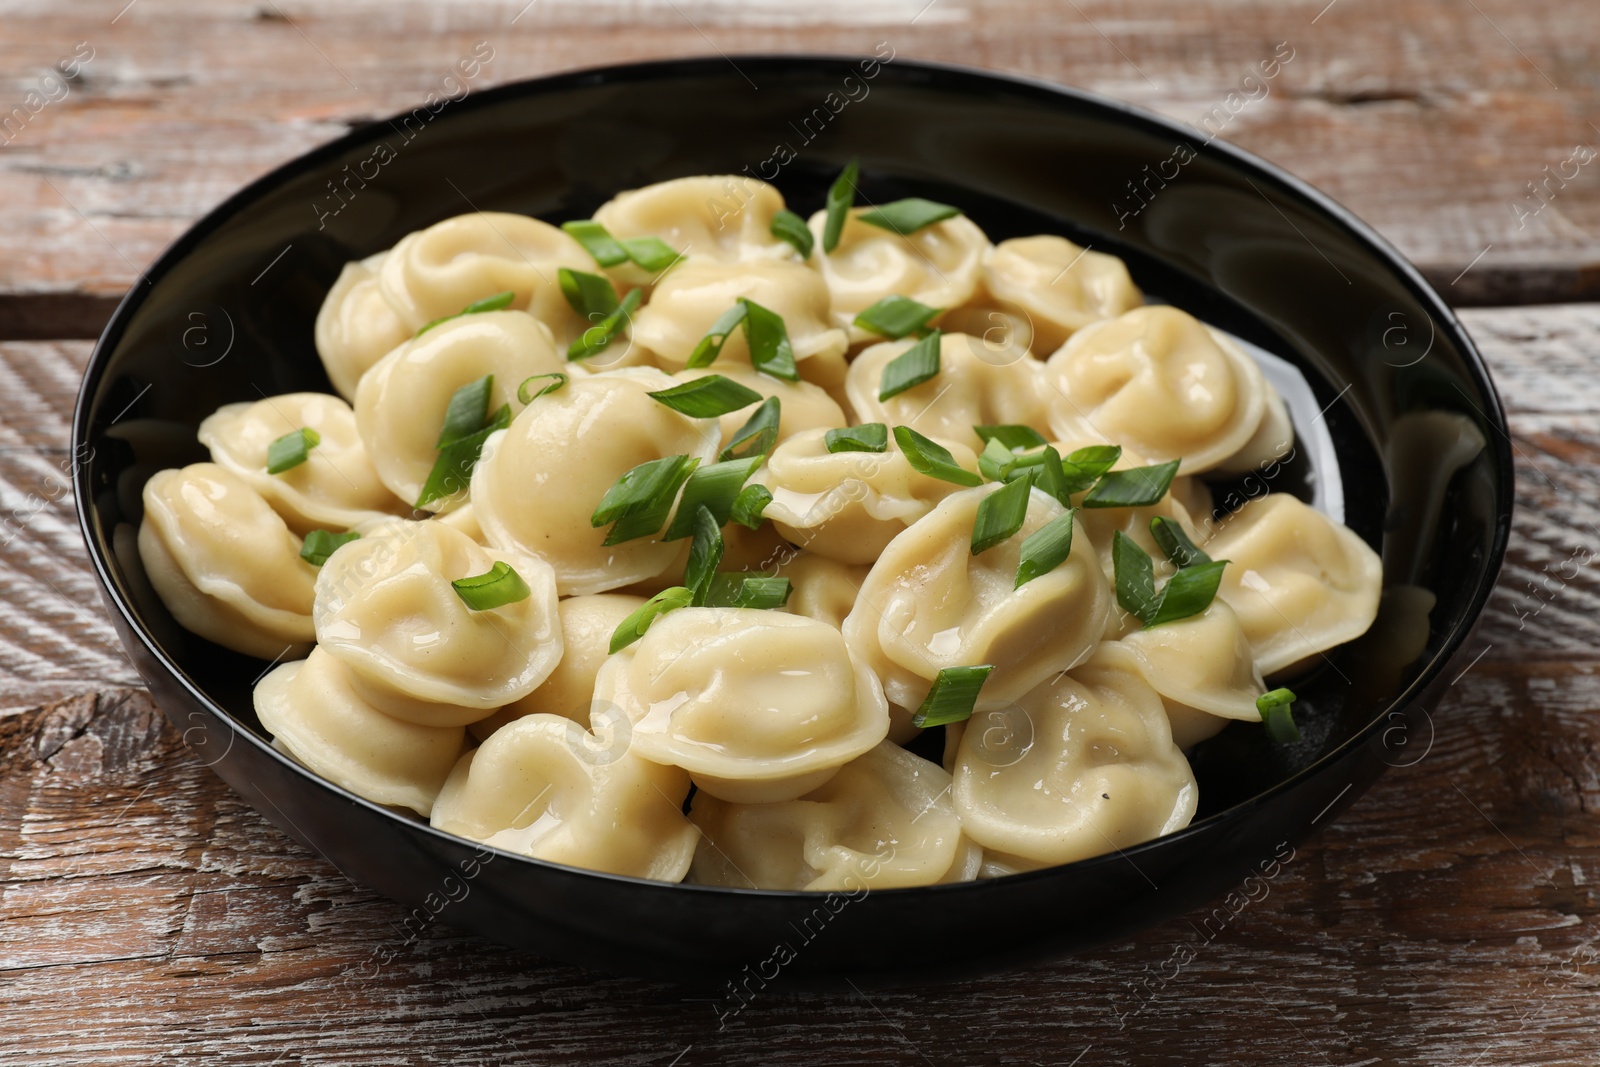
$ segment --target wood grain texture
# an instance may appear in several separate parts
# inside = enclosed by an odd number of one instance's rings
[[[1600,162],[1568,163],[1578,146],[1599,144],[1600,23],[1587,0],[1321,0],[1280,4],[1262,0],[811,0],[503,0],[499,2],[234,0],[199,6],[180,0],[9,0],[0,44],[0,119],[24,109],[0,134],[0,164],[8,194],[0,204],[0,338],[91,337],[118,296],[159,251],[200,214],[251,178],[361,122],[414,107],[482,40],[495,50],[475,88],[580,66],[666,56],[805,51],[867,52],[884,40],[902,57],[965,63],[1088,87],[1162,112],[1263,154],[1326,190],[1377,226],[1459,303],[1566,301],[1600,295]],[[82,43],[94,54],[67,85],[39,82]],[[1294,56],[1269,83],[1245,81],[1283,43]]]

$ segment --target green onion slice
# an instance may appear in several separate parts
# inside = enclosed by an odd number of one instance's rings
[[[1069,509],[1066,513],[1055,518],[1023,540],[1020,551],[1020,558],[1014,588],[1019,588],[1028,582],[1052,571],[1068,558],[1071,550],[1076,509]]]
[[[787,381],[798,381],[796,361],[783,319],[775,312],[745,298],[740,299],[746,310],[744,327],[752,365],[759,371]]]
[[[896,426],[893,432],[897,444],[911,466],[922,474],[959,485],[971,487],[983,484],[983,479],[976,473],[969,471],[957,464],[948,449],[907,426]]]
[[[512,291],[503,291],[466,305],[460,312],[442,317],[431,321],[418,330],[415,336],[419,337],[433,328],[445,322],[468,315],[504,309],[514,301],[516,294]]]
[[[441,449],[482,429],[488,413],[494,376],[490,374],[461,386],[454,391],[448,403],[442,428],[435,449]]]
[[[1012,424],[997,424],[995,425],[977,425],[973,427],[976,434],[987,443],[995,441],[1008,450],[1015,451],[1036,448],[1048,444],[1047,439],[1031,426]]]
[[[912,718],[912,725],[921,728],[966,721],[971,717],[980,691],[987,677],[994,668],[992,664],[944,668],[939,671],[926,697]]]
[[[850,209],[854,203],[859,175],[859,162],[853,159],[844,169],[829,189],[826,200],[826,211],[823,238],[823,251],[830,254],[837,246]]]
[[[479,431],[454,441],[442,448],[414,506],[421,509],[433,501],[446,498],[466,489],[483,447],[490,435],[510,425],[511,411],[509,404],[501,406]]]
[[[1059,454],[1053,446],[1046,446],[1041,454],[1042,462],[1035,470],[1034,485],[1054,498],[1065,507],[1071,507],[1071,496],[1070,487],[1063,470],[1064,464]]]
[[[558,271],[558,284],[563,295],[572,309],[589,322],[597,322],[612,312],[620,305],[613,283],[605,276],[561,267]]]
[[[1063,460],[1063,474],[1067,493],[1076,493],[1088,488],[1105,475],[1120,458],[1122,450],[1120,445],[1093,445],[1073,451]]]
[[[978,506],[971,542],[971,554],[976,556],[1011,538],[1020,530],[1026,518],[1032,479],[1025,477],[1009,483],[985,496]]]
[[[595,355],[606,348],[640,305],[643,297],[641,290],[636,289],[629,292],[616,307],[569,344],[567,356],[569,361],[580,360]]]
[[[659,616],[678,608],[690,606],[694,594],[686,587],[670,587],[653,596],[621,622],[614,631],[609,646],[609,652],[614,654],[641,638]]]
[[[314,566],[321,567],[334,551],[346,544],[359,539],[361,534],[354,532],[336,533],[316,528],[306,535],[300,553],[301,558]]]
[[[882,453],[887,450],[888,428],[884,423],[867,423],[858,425],[827,430],[825,434],[826,449],[830,453],[855,452]]]
[[[1290,689],[1279,688],[1268,692],[1257,698],[1256,707],[1270,738],[1276,742],[1298,741],[1302,737],[1292,715],[1292,706],[1297,697]]]
[[[772,610],[783,607],[792,592],[790,580],[785,577],[773,577],[736,572],[717,574],[711,585],[707,602],[708,606]]]
[[[724,376],[713,374],[701,377],[667,389],[651,392],[647,394],[669,408],[694,418],[716,418],[759,402],[764,398],[761,394]]]
[[[562,229],[577,240],[601,267],[614,267],[629,260],[628,251],[599,222],[590,219],[569,221],[561,224]]]
[[[726,461],[696,467],[688,477],[676,512],[661,539],[665,541],[677,540],[692,535],[697,508],[707,506],[720,526],[729,521],[744,484],[765,459],[762,455],[745,459]]]
[[[878,301],[855,316],[852,324],[893,339],[899,339],[923,329],[942,309],[925,305],[919,302],[897,294],[893,294]]]
[[[680,258],[680,253],[658,237],[648,236],[646,237],[621,239],[619,243],[626,249],[629,258],[647,272],[659,273],[671,266]]]
[[[625,472],[607,492],[591,517],[591,525],[598,528],[608,523],[614,524],[603,544],[608,546],[656,534],[666,522],[680,488],[698,464],[698,458],[686,455],[677,455],[648,461]]]
[[[310,450],[320,444],[320,434],[315,430],[304,426],[276,439],[269,445],[267,459],[267,473],[276,475],[305,463],[308,459]]]
[[[452,581],[452,586],[460,598],[471,610],[478,611],[490,610],[526,599],[532,594],[525,580],[508,564],[502,561],[495,561],[489,572]]]
[[[1118,529],[1113,533],[1112,551],[1115,588],[1118,602],[1122,608],[1144,622],[1154,615],[1158,605],[1154,584],[1153,564],[1148,554],[1135,542]]]
[[[989,438],[979,456],[979,471],[984,477],[994,481],[1006,481],[1017,467],[1021,457],[997,440]]]
[[[774,496],[764,484],[746,485],[734,500],[730,515],[731,520],[753,530],[759,529],[764,519],[764,510],[771,502]]]
[[[1150,525],[1152,536],[1169,560],[1179,568],[1184,568],[1211,562],[1209,555],[1195,545],[1177,521],[1163,516],[1151,518]]]
[[[884,401],[933,378],[940,372],[941,364],[940,359],[941,331],[934,329],[884,366],[879,382],[879,400]]]
[[[1147,626],[1152,627],[1191,617],[1205,611],[1213,601],[1228,560],[1219,560],[1182,567],[1169,579],[1163,589],[1154,613],[1145,620]]]
[[[770,233],[775,237],[788,243],[798,251],[802,259],[810,259],[814,246],[814,239],[804,219],[789,209],[781,209],[775,213],[770,226]]]
[[[775,395],[763,401],[743,426],[738,429],[718,457],[723,460],[748,458],[754,456],[763,456],[771,451],[776,443],[781,417],[781,402]]]
[[[935,223],[962,214],[958,208],[920,198],[907,198],[867,210],[857,217],[863,222],[906,236]]]
[[[718,357],[728,336],[745,321],[749,309],[743,301],[738,301],[718,318],[693,350],[686,365],[688,369],[700,369],[710,366]]]
[[[685,570],[685,586],[691,590],[693,606],[706,605],[712,582],[725,551],[725,544],[721,531],[721,524],[706,505],[700,504],[693,511],[692,527],[693,533]]]
[[[1179,466],[1179,459],[1152,466],[1110,472],[1102,476],[1083,500],[1082,506],[1089,508],[1117,508],[1149,506],[1158,502],[1167,492]]]
[[[563,388],[569,382],[569,375],[559,372],[552,372],[528,377],[519,385],[517,393],[519,402],[525,405],[531,404],[534,400]],[[532,383],[549,378],[550,381],[533,392],[529,392]]]

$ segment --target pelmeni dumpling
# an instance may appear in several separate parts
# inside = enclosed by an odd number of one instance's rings
[[[616,593],[567,597],[557,604],[557,615],[562,635],[563,652],[560,660],[544,681],[530,693],[471,727],[472,733],[482,740],[506,724],[528,714],[544,713],[564,716],[586,728],[590,727],[595,677],[608,656],[611,637],[618,625],[646,601],[644,597]]]
[[[1119,644],[1133,653],[1141,676],[1161,697],[1168,714],[1175,743],[1183,750],[1221,731],[1230,719],[1252,722],[1261,721],[1255,701],[1265,690],[1263,679],[1254,662],[1251,647],[1235,614],[1222,599],[1216,599],[1201,613],[1177,621],[1137,630],[1122,638]]]
[[[197,437],[210,450],[213,461],[240,476],[267,499],[292,528],[302,535],[316,528],[343,530],[411,510],[382,484],[361,442],[353,410],[340,398],[320,393],[291,393],[257,401],[225,405],[201,423]],[[306,461],[278,474],[267,473],[269,448],[274,440],[305,427],[315,431],[321,440],[308,451]]]
[[[823,785],[841,766],[883,741],[888,729],[887,705],[876,676],[853,658],[838,630],[816,620],[776,611],[687,607],[659,616],[642,638],[613,655],[599,671],[594,698],[619,706],[632,720],[633,751],[653,761],[686,768],[700,789],[721,799],[747,804],[791,800]]]
[[[923,435],[944,441],[961,441],[978,450],[985,444],[972,428],[977,425],[1020,424],[1042,429],[1047,424],[1047,407],[1040,376],[1041,364],[1024,356],[1005,363],[987,362],[982,340],[959,334],[943,334],[940,344],[940,371],[930,379],[884,400],[879,400],[883,369],[915,343],[908,340],[887,342],[867,348],[850,364],[845,387],[858,421],[908,425]]]
[[[317,647],[306,660],[282,664],[259,681],[253,692],[254,705],[263,727],[302,764],[338,785],[374,803],[407,808],[427,817],[441,788],[464,748],[465,732],[461,726],[431,726],[405,721],[383,713],[353,684],[348,670],[330,653]]]
[[[1091,436],[1118,442],[1158,463],[1181,458],[1183,474],[1194,474],[1220,466],[1253,439],[1267,414],[1270,387],[1258,367],[1234,342],[1175,307],[1150,305],[1083,328],[1047,360],[1044,370],[1050,426],[1057,437]]]
[[[355,417],[366,451],[384,484],[406,503],[416,502],[438,458],[438,441],[454,391],[489,374],[494,378],[488,408],[490,415],[506,403],[516,412],[522,407],[517,396],[518,386],[530,376],[555,372],[574,373],[557,351],[546,326],[520,310],[472,314],[446,322],[390,353],[367,373],[356,394]],[[426,506],[432,511],[446,507],[449,502],[441,499]]]
[[[973,298],[981,282],[982,261],[990,242],[979,227],[962,214],[922,228],[907,236],[860,221],[861,209],[855,209],[846,221],[833,252],[821,251],[826,212],[819,211],[808,221],[816,242],[816,264],[826,282],[835,323],[849,332],[852,341],[874,340],[879,336],[852,323],[859,313],[891,294],[904,296],[931,307],[946,309],[963,305]]]
[[[301,543],[265,499],[240,477],[213,463],[198,463],[179,469],[162,470],[148,479],[143,490],[144,517],[138,535],[138,549],[150,583],[178,623],[191,632],[239,652],[268,660],[303,655],[315,637],[312,622],[313,586],[318,571],[300,557]]]
[[[935,324],[946,333],[965,335],[969,348],[984,362],[995,366],[1010,364],[1030,355],[1034,341],[1033,327],[1025,312],[1015,306],[1004,304],[980,294],[974,301],[946,311],[935,320]]]
[[[825,429],[800,432],[774,450],[752,480],[766,486],[774,495],[764,514],[785,538],[802,548],[849,564],[871,564],[892,539],[960,487],[914,470],[890,433],[885,453],[851,451],[831,453],[827,450]],[[978,459],[967,446],[952,441],[944,442],[958,465],[975,472]]]
[[[1000,866],[994,873],[1066,863],[1135,845],[1186,826],[1197,808],[1197,786],[1188,762],[1174,743],[1160,697],[1142,678],[1131,651],[1108,641],[1099,645],[1086,663],[1044,682],[1016,701],[1031,725],[1033,743],[1019,757],[1012,751],[996,762],[980,748],[981,731],[967,729],[961,738],[953,771],[953,800],[965,833],[997,856]]]
[[[716,322],[743,297],[782,317],[798,368],[806,378],[828,384],[843,381],[848,341],[845,332],[829,323],[829,290],[818,273],[801,264],[780,260],[765,260],[743,263],[691,258],[669,272],[654,288],[648,301],[634,317],[631,333],[634,343],[647,349],[664,369],[684,368],[696,346]],[[750,352],[743,328],[728,334],[713,370],[729,365],[750,365]]]
[[[593,735],[565,717],[535,713],[508,724],[458,761],[433,806],[431,822],[435,828],[536,859],[620,875],[669,882],[681,881],[693,858],[697,832],[680,811],[689,790],[688,776],[680,769],[647,761],[627,749],[626,735]]]
[[[740,175],[713,175],[675,179],[620,193],[598,209],[593,217],[618,239],[657,237],[689,260],[702,259],[733,263],[792,258],[795,254],[791,246],[771,234],[772,217],[785,206],[782,196],[772,185]],[[615,275],[638,284],[648,282],[651,277],[636,266],[612,268]]]
[[[557,284],[560,267],[593,273],[595,262],[575,239],[557,227],[529,216],[497,212],[478,212],[453,217],[407,235],[389,253],[377,274],[384,296],[413,333],[432,321],[461,312],[466,306],[505,291],[513,292],[512,308],[525,311],[546,325],[564,345],[589,325],[570,306]]]
[[[688,817],[703,833],[687,880],[698,884],[789,891],[825,891],[892,888],[936,884],[955,868],[958,877],[966,871],[960,822],[950,801],[951,778],[941,768],[886,741],[841,768],[823,785],[796,800],[765,804],[732,804],[703,793],[697,794]]]
[[[608,530],[592,526],[591,517],[608,490],[627,471],[645,462],[676,455],[691,455],[706,464],[715,461],[720,439],[718,422],[684,416],[647,395],[680,383],[658,370],[635,368],[573,379],[567,386],[536,399],[505,431],[490,438],[472,476],[471,499],[480,524],[492,544],[538,556],[553,566],[561,596],[616,590],[663,573],[684,547],[648,536],[605,547]]]
[[[1143,297],[1120,258],[1109,254],[1087,250],[1059,236],[1043,235],[1003,240],[988,253],[984,266],[985,288],[995,300],[1019,309],[1031,324],[1034,338],[1033,351],[1051,354],[1076,331],[1093,322],[1118,316],[1143,305]]]
[[[360,380],[367,370],[391,350],[410,338],[414,332],[384,296],[377,276],[388,254],[386,250],[361,261],[346,264],[321,305],[315,324],[315,345],[334,389],[347,400],[353,400]]]
[[[392,715],[426,725],[465,725],[527,695],[550,675],[563,654],[554,575],[541,560],[503,549],[486,549],[461,532],[436,521],[413,522],[398,520],[372,529],[328,558],[316,580],[315,622],[318,642],[352,671],[356,686]],[[487,610],[472,610],[451,585],[452,581],[489,572],[496,562],[507,562],[532,591],[525,599]]]
[[[1214,559],[1228,559],[1218,594],[1236,613],[1262,673],[1269,676],[1363,634],[1375,619],[1382,589],[1382,564],[1376,553],[1354,532],[1287,494],[1273,493],[1249,502],[1224,521],[1204,549]]]
[[[954,493],[889,543],[871,570],[842,629],[849,647],[880,676],[890,701],[904,709],[918,708],[941,668],[993,664],[977,702],[979,710],[1006,705],[1052,675],[1076,665],[1089,655],[1105,630],[1112,597],[1088,536],[1074,536],[1069,557],[1053,570],[1014,589],[1022,540],[1065,511],[1054,498],[1032,489],[1024,524],[1018,534],[974,557],[970,539],[981,500],[1001,487],[994,483]]]
[[[730,379],[767,397],[776,397],[779,402],[779,422],[777,440],[779,444],[803,430],[842,428],[848,424],[840,405],[820,386],[804,380],[791,382],[764,374],[747,365],[719,361],[710,368],[678,371],[674,376],[680,381],[688,381],[714,374]],[[726,447],[757,410],[756,405],[721,416],[722,447]]]
[[[843,622],[853,608],[860,589],[870,570],[869,566],[842,563],[815,552],[801,551],[779,569],[780,575],[791,580],[792,593],[786,607],[790,612],[828,623],[836,628],[842,628]]]

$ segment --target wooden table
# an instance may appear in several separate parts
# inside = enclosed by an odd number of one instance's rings
[[[0,902],[0,1064],[228,1063],[1035,1064],[1593,1064],[1600,1061],[1600,625],[1594,551],[1600,510],[1600,304],[1600,245],[1600,21],[1592,0],[812,0],[346,1],[18,0],[0,18],[0,108],[24,107],[0,133],[0,502],[7,518],[0,560]],[[582,973],[434,925],[415,939],[398,930],[402,909],[349,882],[245,808],[188,750],[146,698],[104,619],[63,485],[70,409],[91,338],[137,271],[201,212],[249,178],[363,120],[412,106],[480,41],[495,49],[480,84],[639,56],[793,50],[869,51],[885,40],[902,56],[969,63],[1084,85],[1198,124],[1283,41],[1294,51],[1279,77],[1229,119],[1223,134],[1315,182],[1378,226],[1457,303],[1495,371],[1510,409],[1520,482],[1511,556],[1467,668],[1402,766],[1299,853],[1262,899],[1208,940],[1190,918],[1051,968],[926,989],[793,994],[775,987],[721,1031],[710,1006],[675,988]],[[382,953],[395,959],[365,983],[338,980]],[[76,79],[41,82],[53,63],[78,57]],[[1195,957],[1175,974],[1169,961],[1187,946]]]

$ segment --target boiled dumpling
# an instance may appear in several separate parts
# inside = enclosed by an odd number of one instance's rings
[[[842,766],[885,738],[888,727],[887,705],[877,678],[851,655],[839,630],[811,619],[775,611],[687,607],[660,616],[640,639],[611,657],[599,671],[594,698],[619,706],[633,721],[633,750],[650,760],[686,768],[702,791],[733,802],[770,802],[793,799],[822,785]]]
[[[959,821],[950,800],[951,778],[941,768],[886,741],[841,768],[825,784],[795,800],[764,804],[732,804],[703,793],[697,794],[689,816],[702,835],[689,876],[691,882],[709,885],[791,891],[848,891],[930,885],[944,880],[954,867],[958,879],[968,865]]]
[[[616,239],[656,237],[688,260],[701,259],[731,264],[794,257],[793,248],[770,233],[773,216],[785,206],[781,194],[770,184],[739,175],[681,177],[621,193],[597,209],[594,216]],[[632,264],[612,270],[617,276],[641,285],[654,277]]]
[[[553,566],[561,596],[616,590],[663,573],[685,546],[648,536],[605,547],[608,530],[592,526],[591,517],[610,487],[629,470],[646,462],[676,455],[690,455],[707,464],[715,460],[721,435],[716,420],[685,417],[647,395],[680,383],[660,371],[638,368],[576,378],[563,388],[538,398],[506,430],[490,438],[471,481],[471,499],[480,524],[492,544],[538,556]]]
[[[792,591],[787,610],[840,628],[853,607],[870,567],[865,565],[848,565],[811,551],[801,551],[780,567],[779,574],[790,579]]]
[[[1089,655],[1105,629],[1112,598],[1088,536],[1074,535],[1069,557],[1053,570],[1014,588],[1022,540],[1064,512],[1058,501],[1039,490],[1031,490],[1025,521],[1018,534],[974,557],[969,543],[981,500],[1001,487],[993,483],[955,493],[890,542],[870,571],[842,631],[851,649],[879,674],[889,700],[904,709],[918,708],[941,668],[987,664],[994,666],[981,691],[977,706],[981,709],[1006,705],[1052,675],[1072,667]]]
[[[138,548],[149,581],[177,622],[187,630],[236,651],[269,660],[303,654],[313,639],[312,608],[316,569],[300,557],[301,543],[262,496],[240,477],[213,463],[197,463],[184,468],[158,471],[143,488],[144,517],[138,534]]]
[[[1221,731],[1230,719],[1251,722],[1261,721],[1255,700],[1266,690],[1250,646],[1234,612],[1222,599],[1215,599],[1202,613],[1180,620],[1138,630],[1122,638],[1119,643],[1134,654],[1140,675],[1161,696],[1168,715],[1176,745],[1185,749]]]
[[[347,669],[327,651],[314,648],[308,659],[279,665],[258,682],[252,696],[263,727],[302,764],[336,784],[374,803],[408,808],[426,816],[464,746],[465,732],[461,726],[431,726],[405,721],[386,714],[353,685]]]
[[[1003,240],[991,250],[984,264],[985,289],[1003,306],[1019,308],[1032,326],[1034,352],[1047,354],[1056,350],[1076,331],[1093,322],[1117,316],[1143,305],[1143,295],[1133,283],[1124,262],[1114,255],[1087,250],[1059,236],[1043,235]]]
[[[347,263],[322,303],[315,324],[315,344],[334,389],[347,400],[353,400],[360,380],[367,370],[391,350],[410,338],[415,333],[383,295],[377,276],[387,256],[386,251],[360,261]]]
[[[203,421],[198,430],[199,441],[210,450],[213,461],[240,476],[267,499],[287,523],[302,535],[314,529],[344,530],[411,509],[384,486],[366,453],[351,408],[340,398],[320,393],[292,393],[256,401],[226,405]],[[308,451],[306,462],[277,474],[268,474],[268,451],[274,440],[305,427],[317,432],[321,441]]]
[[[464,725],[527,695],[550,675],[563,652],[554,574],[538,559],[502,549],[486,549],[461,532],[436,521],[413,522],[397,520],[371,530],[331,555],[316,579],[315,631],[321,646],[351,669],[356,685],[392,715],[427,725]],[[451,585],[452,581],[488,573],[496,562],[507,562],[531,589],[529,597],[487,610],[472,610]]]
[[[433,806],[431,822],[435,828],[496,847],[549,862],[625,876],[669,882],[680,881],[691,864],[697,833],[680,811],[689,789],[688,776],[680,769],[650,762],[624,749],[616,738],[596,737],[565,717],[535,713],[507,725],[459,760]]]

